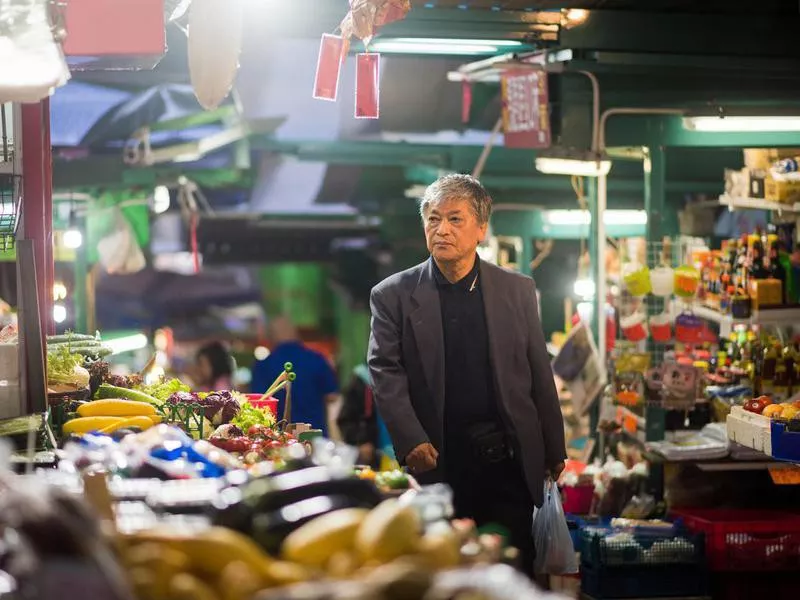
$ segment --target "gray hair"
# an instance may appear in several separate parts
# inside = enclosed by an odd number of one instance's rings
[[[420,214],[424,221],[426,213],[431,207],[449,199],[464,199],[469,200],[473,212],[481,225],[488,223],[492,210],[492,199],[481,183],[475,178],[469,175],[461,174],[447,174],[428,186],[420,203]]]

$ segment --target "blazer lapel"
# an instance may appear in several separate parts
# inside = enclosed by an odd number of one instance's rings
[[[503,344],[508,342],[507,337],[513,334],[515,325],[512,321],[514,313],[508,299],[496,285],[496,277],[499,267],[481,260],[481,267],[480,276],[486,323],[490,349],[490,358],[497,392],[501,400],[506,397],[505,383],[507,379],[505,372],[507,367],[503,358]]]
[[[411,297],[412,301],[416,306],[409,315],[426,380],[433,398],[438,415],[443,419],[444,407],[444,388],[445,381],[444,358],[444,341],[439,294],[437,289],[433,272],[432,259],[429,259],[423,266],[417,286]]]

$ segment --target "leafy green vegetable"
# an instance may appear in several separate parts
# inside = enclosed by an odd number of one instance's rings
[[[181,392],[189,392],[190,388],[178,379],[172,379],[167,381],[161,381],[151,385],[144,385],[140,387],[140,391],[159,400],[163,403],[174,393]]]
[[[47,363],[47,381],[53,383],[59,383],[72,384],[75,380],[75,370],[83,361],[83,357],[76,354],[72,354],[66,346],[58,348],[51,352],[48,352]]]
[[[241,408],[237,416],[232,419],[231,423],[239,427],[242,431],[247,432],[252,425],[264,425],[270,427],[275,424],[275,420],[269,408],[260,409],[245,401],[241,404]]]

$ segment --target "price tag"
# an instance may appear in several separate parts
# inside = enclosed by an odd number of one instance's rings
[[[551,143],[550,119],[548,105],[547,73],[541,71],[509,69],[503,73],[501,80],[502,106],[502,114],[506,147],[532,149],[549,147]]]
[[[770,467],[769,470],[770,475],[773,481],[776,485],[800,485],[800,466],[789,466],[785,467]]]

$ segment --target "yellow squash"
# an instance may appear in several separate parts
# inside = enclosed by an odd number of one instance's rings
[[[150,416],[156,414],[156,409],[153,405],[142,402],[119,399],[105,399],[89,402],[78,407],[77,412],[80,417],[107,416],[134,417],[132,416]]]
[[[126,420],[122,417],[106,416],[94,416],[92,417],[81,417],[69,420],[64,424],[62,430],[65,435],[77,434],[83,434],[95,431],[99,431],[114,424]]]
[[[102,429],[99,433],[108,434],[121,429],[136,427],[142,430],[148,429],[154,425],[152,419],[148,416],[135,416],[133,417],[124,417],[121,421],[113,423]]]

